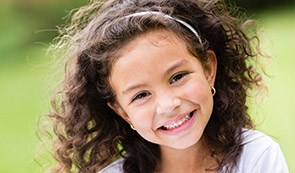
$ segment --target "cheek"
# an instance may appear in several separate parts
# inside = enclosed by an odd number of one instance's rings
[[[213,101],[209,101],[212,100],[212,96],[209,85],[206,81],[204,82],[203,82],[199,80],[195,80],[187,84],[182,90],[183,93],[187,99],[195,103],[200,104],[207,104]]]
[[[153,123],[153,112],[152,108],[149,107],[151,106],[145,106],[143,107],[139,107],[130,109],[127,113],[130,119],[130,120],[134,126],[137,126],[137,128],[145,129],[146,128],[150,128],[152,123]]]

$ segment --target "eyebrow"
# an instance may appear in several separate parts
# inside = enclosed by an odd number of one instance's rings
[[[178,61],[170,66],[164,73],[164,75],[169,75],[171,72],[180,67],[184,64],[188,63],[189,62],[185,59],[181,59],[183,60]],[[146,86],[145,84],[136,84],[138,85],[134,85],[129,87],[122,92],[124,94],[126,94],[131,91],[138,88],[142,88]]]
[[[126,94],[131,91],[135,89],[144,87],[146,85],[142,84],[137,84],[139,85],[134,85],[130,87],[129,87],[121,93]]]
[[[166,70],[164,74],[167,75],[174,71],[176,69],[189,62],[185,59],[181,59],[183,60],[178,61],[172,65]]]

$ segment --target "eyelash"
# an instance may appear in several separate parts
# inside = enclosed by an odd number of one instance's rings
[[[179,81],[180,80],[184,77],[190,73],[187,72],[181,72],[177,73],[171,77],[169,81],[170,81],[170,84],[172,84]],[[143,91],[145,92],[141,92],[133,97],[131,100],[131,103],[137,100],[142,99],[150,95],[148,92],[149,91]]]
[[[147,92],[142,92],[140,93],[136,95],[134,95],[136,96],[132,98],[131,102],[135,101],[136,100],[141,99],[148,96],[150,94]]]
[[[180,80],[184,77],[190,73],[187,72],[181,72],[177,73],[171,77],[170,82],[170,84],[172,84]]]

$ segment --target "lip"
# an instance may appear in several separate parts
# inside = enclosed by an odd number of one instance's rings
[[[194,121],[195,121],[196,115],[196,110],[194,110],[186,114],[181,115],[180,117],[172,121],[170,121],[164,124],[163,126],[168,125],[172,123],[172,124],[183,118],[188,114],[192,113],[192,115],[190,119],[183,124],[178,127],[172,129],[166,130],[165,130],[161,128],[162,126],[158,128],[159,131],[168,135],[175,135],[190,128]]]
[[[165,126],[173,124],[184,118],[186,116],[192,112],[194,111],[189,111],[189,112],[179,115],[178,117],[163,124],[162,126]]]

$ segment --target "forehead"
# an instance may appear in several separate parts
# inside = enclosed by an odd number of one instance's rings
[[[116,83],[120,83],[124,85],[129,85],[129,84],[138,82],[138,80],[143,81],[150,79],[152,77],[158,77],[162,74],[165,69],[174,65],[181,62],[186,59],[189,60],[191,56],[184,42],[171,32],[166,30],[155,30],[157,31],[152,31],[139,36],[127,44],[119,51],[119,55],[116,61],[114,62],[110,78],[112,84]]]
[[[112,71],[116,70],[116,66],[125,67],[129,67],[136,62],[143,64],[149,64],[149,61],[153,61],[155,60],[160,61],[165,59],[164,57],[173,55],[178,56],[175,54],[185,53],[189,53],[188,49],[184,41],[177,36],[176,34],[171,31],[163,29],[156,30],[152,30],[135,37],[134,39],[130,41],[122,47],[120,49],[117,53],[116,59],[113,63],[113,67]],[[175,50],[176,48],[183,51],[179,51],[181,52]],[[136,68],[136,66],[132,66],[132,68]],[[177,55],[180,56],[182,55]]]

